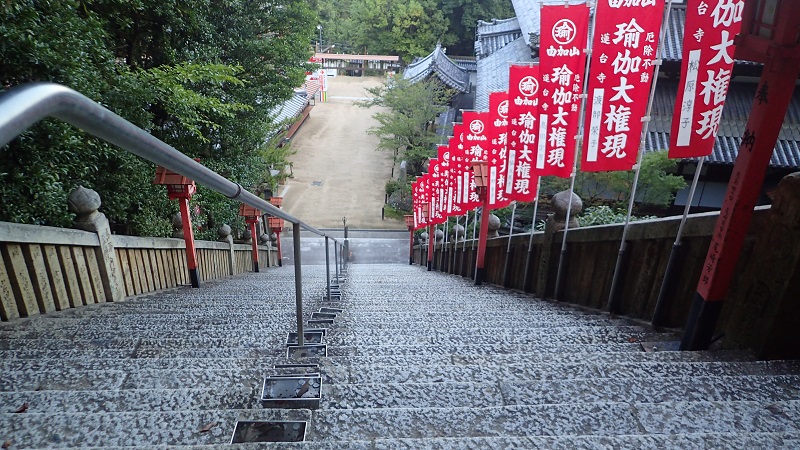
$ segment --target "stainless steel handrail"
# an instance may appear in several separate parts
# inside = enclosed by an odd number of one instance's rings
[[[332,239],[337,245],[339,241],[245,190],[240,184],[231,181],[211,170],[80,93],[64,86],[52,83],[32,83],[11,89],[0,98],[0,148],[46,116],[57,118],[148,160],[186,177],[234,200],[240,201],[260,210],[266,214],[282,218],[296,226],[293,234],[294,246],[298,344],[303,345],[301,268],[298,227],[323,237]]]

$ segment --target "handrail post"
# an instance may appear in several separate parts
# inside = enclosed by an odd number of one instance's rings
[[[334,246],[334,256],[335,264],[336,280],[338,284],[340,282],[339,267],[339,249],[340,243],[339,245],[337,241]]]
[[[294,253],[295,275],[296,301],[296,314],[298,342],[298,346],[304,346],[303,317],[302,292],[302,279],[300,229],[299,222],[295,222],[293,228],[293,239]]]
[[[325,244],[326,266],[326,284],[327,288],[326,291],[326,295],[327,301],[331,302],[331,297],[330,268],[330,262],[329,241],[329,237],[325,235]]]

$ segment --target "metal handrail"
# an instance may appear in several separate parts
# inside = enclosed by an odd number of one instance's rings
[[[76,91],[56,83],[32,83],[13,88],[0,97],[0,147],[4,146],[34,124],[47,117],[58,118],[119,147],[186,177],[234,200],[240,201],[269,215],[279,217],[298,227],[332,240],[339,245],[338,240],[313,227],[244,189],[240,184],[231,181],[211,170],[99,104]],[[293,234],[294,246],[298,345],[304,345],[302,318],[302,279],[300,255],[300,234],[297,228]]]

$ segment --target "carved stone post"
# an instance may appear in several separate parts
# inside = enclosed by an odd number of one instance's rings
[[[229,247],[229,272],[231,276],[235,274],[235,255],[233,237],[231,236],[232,230],[230,226],[226,224],[224,224],[218,228],[218,241],[223,242],[227,242]]]
[[[96,233],[100,244],[97,251],[99,258],[99,266],[106,295],[106,301],[121,301],[126,298],[123,277],[113,244],[111,230],[106,216],[98,211],[101,204],[100,196],[96,191],[79,186],[70,195],[68,199],[69,210],[77,215],[75,222],[75,228]]]

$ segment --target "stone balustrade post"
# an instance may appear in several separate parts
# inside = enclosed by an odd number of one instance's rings
[[[107,301],[122,301],[126,297],[123,277],[112,239],[109,223],[105,215],[97,210],[101,205],[101,200],[99,195],[96,191],[79,186],[70,195],[68,199],[69,210],[77,215],[75,222],[75,228],[96,233],[100,244],[97,251],[100,269]]]
[[[232,230],[230,226],[226,224],[221,225],[217,231],[219,236],[218,241],[223,242],[227,242],[229,247],[229,272],[231,276],[235,274],[235,256],[234,243],[233,238],[231,234]]]

